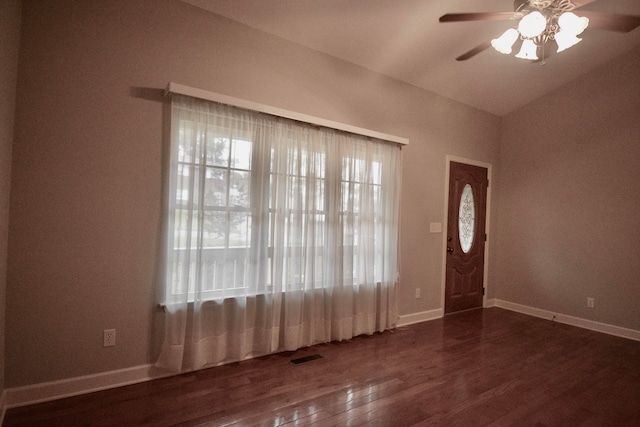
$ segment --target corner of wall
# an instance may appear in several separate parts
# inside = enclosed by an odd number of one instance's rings
[[[5,335],[6,322],[5,318],[6,306],[6,280],[8,245],[9,206],[10,190],[10,177],[13,141],[14,135],[13,127],[15,112],[16,89],[22,0],[0,0],[0,37],[3,41],[0,48],[0,121],[8,125],[0,129],[0,426],[3,422],[6,406],[5,375]]]
[[[0,395],[0,426],[3,425],[6,411],[7,407],[6,406],[6,390],[3,389],[1,394]]]

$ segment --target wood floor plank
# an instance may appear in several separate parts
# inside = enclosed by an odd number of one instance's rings
[[[496,308],[466,312],[369,336],[358,337],[350,341],[329,343],[140,384],[7,410],[4,426],[235,426],[427,426],[436,425],[551,426],[640,425],[640,342],[619,338],[523,315]],[[323,357],[296,365],[291,360],[317,355]]]

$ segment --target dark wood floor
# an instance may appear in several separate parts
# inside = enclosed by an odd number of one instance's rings
[[[326,344],[183,375],[81,396],[8,410],[4,426],[86,426],[182,425],[339,426],[362,425],[389,426],[427,425],[640,426],[640,343],[526,316],[496,308],[461,313],[368,337],[359,337],[347,342]],[[316,354],[323,358],[295,365],[291,360]]]

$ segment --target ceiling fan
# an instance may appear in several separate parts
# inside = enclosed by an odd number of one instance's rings
[[[492,40],[484,42],[456,58],[459,61],[465,61],[492,46],[499,52],[505,54],[511,53],[513,46],[518,40],[522,41],[520,52],[515,56],[523,59],[538,60],[538,50],[543,50],[542,56],[544,60],[544,47],[548,41],[553,40],[557,43],[559,52],[577,44],[581,39],[577,37],[587,27],[620,32],[629,32],[640,25],[640,16],[612,14],[590,11],[576,10],[597,0],[514,0],[514,12],[460,13],[449,13],[440,17],[439,23],[494,20],[509,20],[518,21],[517,25],[509,29]],[[580,16],[573,14],[574,9]]]

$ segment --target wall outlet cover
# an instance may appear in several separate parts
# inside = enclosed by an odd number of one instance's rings
[[[114,329],[108,329],[103,331],[103,347],[115,346],[116,338],[116,330]]]

